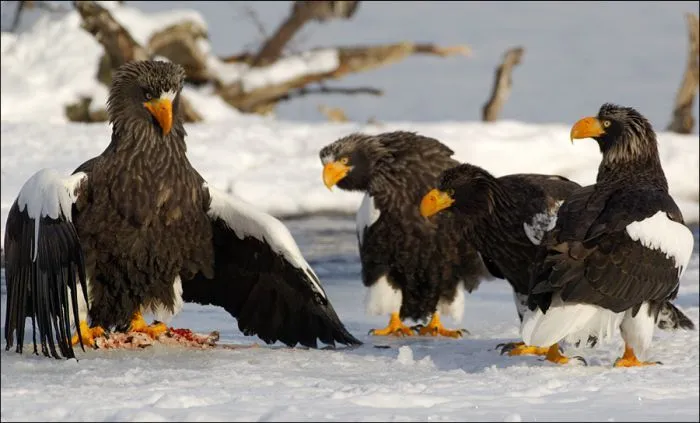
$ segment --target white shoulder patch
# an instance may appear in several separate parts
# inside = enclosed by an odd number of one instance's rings
[[[670,220],[665,212],[660,211],[652,216],[641,221],[635,221],[626,226],[626,230],[629,236],[634,240],[639,242],[647,248],[658,250],[664,253],[667,258],[673,258],[675,262],[675,266],[679,269],[679,275],[681,275],[687,266],[692,254],[694,243],[694,239],[691,231],[683,224]]]
[[[557,220],[557,214],[560,207],[563,202],[563,200],[556,202],[554,206],[540,213],[535,214],[532,218],[530,225],[526,222],[523,223],[523,228],[529,240],[535,245],[540,245],[543,238],[546,233],[555,227]]]
[[[82,181],[87,178],[87,174],[80,172],[65,178],[52,169],[42,169],[30,177],[21,188],[17,200],[19,212],[26,210],[29,218],[37,220],[43,217],[48,217],[52,219],[58,219],[61,215],[68,221],[72,221],[72,205],[76,199],[76,191]],[[38,245],[40,225],[35,223],[35,231],[34,246]],[[34,247],[33,260],[35,260],[38,251]]]
[[[365,229],[373,225],[379,218],[381,214],[380,210],[376,208],[373,197],[366,193],[363,198],[362,202],[356,216],[356,228],[359,244],[362,245],[363,238]]]
[[[294,266],[303,270],[308,276],[316,291],[325,298],[327,297],[316,274],[304,258],[291,234],[285,225],[273,216],[255,209],[253,205],[234,196],[210,187],[205,182],[203,187],[208,189],[211,199],[211,203],[208,215],[224,220],[236,235],[241,239],[247,236],[251,236],[269,245],[274,252],[281,255]]]

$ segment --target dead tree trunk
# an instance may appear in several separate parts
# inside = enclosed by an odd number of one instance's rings
[[[111,74],[124,63],[134,60],[148,60],[151,55],[146,49],[138,44],[124,27],[113,18],[109,11],[93,1],[74,1],[73,3],[83,19],[81,26],[94,37],[104,48],[106,55],[105,62],[102,67],[101,81],[107,85],[111,85]],[[197,122],[203,119],[185,97],[181,95],[180,99],[186,122]],[[111,70],[106,73],[106,69]]]
[[[509,49],[505,54],[503,61],[496,71],[494,84],[490,99],[487,102],[482,109],[482,120],[488,122],[496,121],[502,108],[509,96],[512,85],[512,72],[514,67],[520,63],[524,50],[523,46]]]
[[[699,47],[700,43],[699,36],[699,20],[698,16],[688,12],[686,16],[688,24],[689,34],[689,53],[687,65],[683,79],[676,96],[672,120],[666,130],[682,134],[690,134],[694,127],[695,122],[692,113],[699,82],[700,75],[699,54],[700,54]]]

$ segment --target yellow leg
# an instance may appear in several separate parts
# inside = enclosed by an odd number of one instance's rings
[[[95,337],[103,336],[105,332],[104,329],[98,326],[91,328],[88,325],[86,321],[80,321],[78,328],[84,345],[93,346],[95,345]],[[71,339],[73,345],[77,345],[80,341],[77,332]]]
[[[509,353],[507,354],[510,356],[535,355],[540,356],[546,356],[550,348],[543,347],[539,347],[527,345],[523,342],[514,343],[500,344],[496,348],[501,347],[501,354]]]
[[[633,348],[626,344],[625,349],[623,356],[617,359],[614,364],[614,367],[630,367],[647,366],[651,365],[660,364],[659,362],[644,362],[639,360],[634,353]]]
[[[389,335],[400,336],[412,336],[413,332],[411,328],[403,324],[399,316],[399,313],[391,313],[390,321],[387,327],[383,329],[373,329],[369,331],[369,334],[377,336],[385,336]]]
[[[162,334],[168,330],[167,326],[161,322],[151,325],[147,324],[140,312],[136,312],[133,317],[130,326],[129,331],[140,332],[148,334],[151,338],[156,339]]]
[[[432,317],[430,321],[427,325],[419,329],[419,334],[424,336],[427,335],[437,336],[439,335],[447,337],[456,338],[462,337],[464,330],[451,330],[444,328],[441,322],[439,317],[439,313],[435,312]]]

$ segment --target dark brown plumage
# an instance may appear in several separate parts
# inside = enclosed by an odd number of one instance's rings
[[[453,220],[446,218],[430,223],[420,215],[418,205],[425,191],[436,183],[440,172],[457,164],[450,149],[435,139],[408,132],[397,131],[373,136],[356,133],[340,139],[323,148],[319,153],[324,166],[324,181],[328,187],[335,185],[344,190],[365,192],[365,198],[358,214],[358,237],[364,285],[369,288],[368,309],[369,314],[386,314],[395,313],[402,319],[424,320],[441,308],[451,309],[453,316],[460,320],[464,306],[461,297],[465,288],[469,293],[476,288],[485,272],[483,265],[472,245],[459,235],[460,231]]]
[[[164,62],[129,62],[116,71],[108,102],[108,111],[113,128],[111,142],[102,154],[84,163],[67,179],[47,170],[36,173],[23,187],[7,218],[5,243],[8,302],[5,336],[9,350],[17,334],[17,350],[21,353],[26,316],[36,322],[44,354],[58,357],[56,343],[62,356],[71,357],[70,323],[89,318],[84,296],[78,296],[78,289],[88,290],[90,326],[119,330],[138,327],[142,310],[167,318],[178,312],[184,300],[221,306],[237,318],[240,329],[247,335],[257,334],[263,341],[315,347],[318,339],[325,343],[359,344],[341,323],[314,272],[304,260],[289,232],[279,221],[209,186],[187,160],[184,128],[180,105],[180,94],[185,74],[180,66]],[[81,325],[78,335],[89,340],[94,333]],[[143,330],[152,334],[157,325],[152,325]]]
[[[581,119],[572,129],[572,139],[590,137],[597,141],[603,155],[595,184],[581,188],[570,195],[560,208],[556,225],[543,242],[543,256],[534,272],[529,300],[533,318],[523,326],[523,339],[536,345],[551,345],[563,339],[613,331],[619,327],[626,344],[625,353],[616,365],[627,366],[646,364],[639,361],[635,354],[644,354],[650,345],[657,315],[668,307],[677,293],[680,276],[687,265],[693,248],[693,235],[685,225],[680,211],[668,192],[668,187],[658,154],[656,136],[650,123],[634,109],[604,103],[597,116]]]

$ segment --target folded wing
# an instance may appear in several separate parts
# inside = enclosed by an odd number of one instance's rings
[[[290,346],[298,344],[316,348],[318,340],[333,346],[337,342],[344,344],[361,344],[346,329],[335,312],[317,276],[303,257],[289,231],[280,221],[269,215],[256,210],[251,205],[217,190],[205,186],[211,198],[208,214],[211,219],[215,255],[214,274],[211,279],[200,273],[193,278],[183,282],[183,297],[184,301],[221,306],[237,319],[239,328],[245,335],[256,335],[269,344],[280,341]]]

